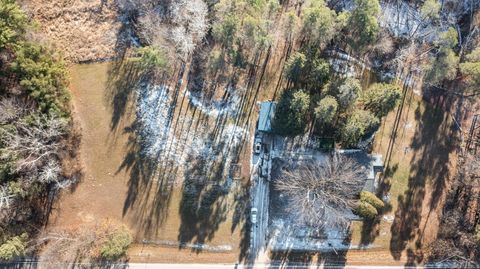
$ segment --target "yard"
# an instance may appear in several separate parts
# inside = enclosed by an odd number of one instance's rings
[[[383,121],[375,140],[374,151],[383,155],[386,169],[384,179],[380,187],[380,191],[391,203],[379,221],[368,223],[353,223],[352,244],[360,247],[368,245],[372,252],[376,249],[389,250],[393,259],[408,265],[421,264],[429,244],[435,240],[437,233],[442,210],[450,181],[455,173],[456,153],[459,143],[458,139],[459,133],[450,115],[442,110],[443,105],[441,99],[436,99],[431,102],[423,101],[411,91],[407,91],[401,114],[396,111],[392,112]]]
[[[459,132],[456,128],[452,119],[443,109],[442,99],[436,99],[427,103],[408,89],[403,105],[391,113],[384,119],[375,139],[373,153],[382,154],[386,168],[383,181],[379,185],[379,194],[388,202],[386,208],[375,221],[353,221],[351,225],[351,236],[346,243],[351,245],[349,250],[337,249],[330,253],[288,251],[282,252],[273,252],[270,258],[274,264],[292,265],[319,264],[342,266],[349,265],[421,265],[429,245],[436,238],[442,211],[450,181],[455,172],[456,154]],[[336,244],[334,239],[332,244],[328,248]]]
[[[221,117],[207,117],[200,107],[191,106],[187,95],[179,93],[170,122],[155,122],[151,124],[164,124],[173,128],[168,136],[161,136],[157,133],[148,133],[157,140],[167,144],[156,152],[159,156],[157,162],[145,155],[143,145],[135,137],[139,133],[134,130],[139,126],[139,116],[149,111],[149,107],[139,112],[136,108],[137,101],[127,84],[121,85],[116,79],[119,71],[113,62],[72,66],[71,92],[77,120],[82,129],[81,157],[84,169],[84,178],[71,193],[65,192],[55,206],[48,226],[48,230],[71,229],[81,226],[92,227],[107,220],[127,224],[134,234],[136,243],[129,251],[130,261],[157,261],[177,263],[200,262],[235,262],[241,259],[246,240],[243,236],[246,208],[248,201],[245,173],[250,169],[247,165],[240,166],[240,176],[234,179],[228,176],[230,165],[237,161],[228,152],[224,140],[232,141],[245,138],[236,136],[235,130],[217,130],[217,137],[207,131],[215,130]],[[213,150],[210,160],[203,160],[196,149],[200,147]],[[245,149],[240,146],[238,164],[249,164],[249,159],[243,161]],[[195,137],[210,138],[209,142],[193,141]],[[147,144],[149,149],[154,148],[156,144]],[[183,161],[179,166],[175,161]]]
[[[243,111],[238,117],[230,113],[235,110],[247,108],[256,101],[255,92],[240,91],[238,100],[227,94],[233,102],[204,104],[200,95],[186,93],[182,87],[166,94],[174,97],[165,98],[162,88],[148,89],[153,99],[137,99],[128,84],[121,84],[118,66],[113,63],[86,64],[72,67],[72,98],[83,135],[81,153],[84,170],[84,180],[70,193],[64,193],[50,219],[49,230],[70,229],[80,226],[92,226],[107,220],[125,223],[134,232],[136,244],[129,249],[130,261],[169,262],[234,262],[243,260],[248,243],[245,226],[248,207],[248,187],[250,134],[253,130],[257,113],[255,109]],[[275,255],[269,258],[281,263],[287,256],[289,263],[321,262],[339,264],[380,264],[384,265],[421,264],[427,246],[435,237],[448,183],[444,175],[452,176],[455,166],[456,133],[451,118],[441,109],[442,104],[424,102],[409,90],[401,113],[394,111],[387,116],[377,134],[373,152],[382,154],[386,165],[385,178],[380,188],[391,204],[377,221],[369,223],[354,222],[352,226],[351,249],[334,255],[312,253]],[[231,164],[240,169],[240,179],[229,178]],[[153,112],[162,114],[153,122],[147,121],[152,104],[156,104]],[[239,142],[238,157],[231,156],[231,145]],[[136,131],[139,126],[151,126],[151,131],[142,134]],[[151,162],[151,156],[157,156],[156,162]],[[145,136],[139,142],[137,135]],[[144,102],[139,110],[138,101]],[[133,75],[122,73],[122,77]]]

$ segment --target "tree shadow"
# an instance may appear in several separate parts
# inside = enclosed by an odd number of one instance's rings
[[[399,260],[403,251],[407,249],[407,266],[412,266],[422,262],[424,255],[422,251],[424,236],[426,232],[428,222],[432,212],[439,209],[442,205],[440,205],[447,182],[451,173],[449,166],[451,155],[459,145],[458,135],[449,115],[442,109],[445,105],[446,100],[441,96],[436,96],[426,105],[423,112],[419,106],[415,112],[415,119],[418,123],[411,146],[413,156],[410,167],[407,191],[398,197],[398,207],[395,213],[395,218],[391,228],[392,237],[390,243],[390,251],[395,260]],[[428,202],[428,213],[422,212],[428,184],[431,198]]]

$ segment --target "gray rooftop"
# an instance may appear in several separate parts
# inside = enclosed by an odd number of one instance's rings
[[[271,123],[274,115],[276,104],[276,103],[271,101],[261,102],[260,112],[259,116],[258,131],[267,132],[271,132],[272,128]]]

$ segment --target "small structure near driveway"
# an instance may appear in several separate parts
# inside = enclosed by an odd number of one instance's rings
[[[257,131],[267,133],[271,133],[272,131],[272,123],[275,111],[276,105],[276,103],[272,101],[265,101],[267,102],[262,102],[260,106],[260,111]]]

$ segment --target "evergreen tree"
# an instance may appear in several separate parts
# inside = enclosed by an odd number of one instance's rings
[[[480,92],[480,48],[476,48],[476,49],[466,56],[466,62],[460,64],[460,69],[463,75],[466,76],[468,86],[475,92]]]
[[[27,25],[27,17],[14,0],[0,0],[0,50],[4,48],[5,46],[10,45],[18,41],[18,40],[25,32]]]
[[[338,104],[335,98],[331,96],[326,96],[318,102],[317,106],[314,111],[317,121],[322,124],[332,124],[336,116],[336,115],[338,108]]]
[[[355,7],[350,16],[348,26],[347,24],[348,29],[351,34],[349,40],[350,45],[355,49],[362,51],[368,46],[372,44],[376,39],[380,29],[377,18],[380,13],[380,6],[378,0],[355,0]]]
[[[308,39],[312,46],[324,46],[327,42],[333,38],[335,31],[336,15],[335,11],[328,8],[323,0],[316,0],[311,3],[309,7],[305,8],[302,18],[303,29],[303,33]]]
[[[355,110],[352,114],[348,119],[345,125],[342,130],[341,135],[342,145],[349,147],[353,147],[357,145],[363,137],[371,132],[375,129],[378,128],[379,122],[378,118],[374,116],[371,112],[363,110]]]
[[[310,104],[310,96],[302,90],[285,90],[277,106],[273,123],[273,128],[275,132],[281,135],[292,136],[298,135],[303,133],[307,124],[308,120],[308,112]]]
[[[397,85],[382,83],[375,83],[370,86],[367,91],[365,91],[362,98],[366,109],[374,113],[378,117],[382,117],[389,113],[397,104],[401,97],[401,93],[400,89]]]

